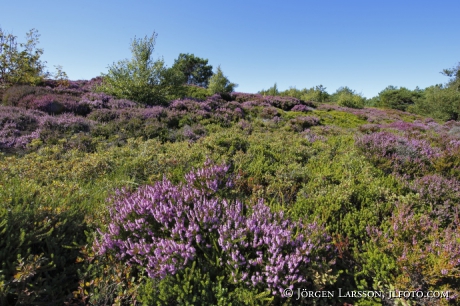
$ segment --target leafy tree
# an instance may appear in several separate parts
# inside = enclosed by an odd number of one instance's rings
[[[267,90],[262,89],[264,90],[259,91],[259,93],[265,96],[265,95],[276,96],[280,95],[280,93],[277,86],[277,83],[273,83],[275,84]]]
[[[208,87],[209,79],[213,74],[211,65],[208,65],[208,60],[203,58],[195,57],[194,54],[185,54],[181,53],[177,59],[176,59],[172,69],[176,69],[183,73],[186,80],[186,85],[194,85],[202,87]]]
[[[415,105],[409,108],[409,110],[425,116],[429,116],[446,121],[451,120],[460,120],[460,92],[454,87],[445,87],[441,85],[434,85],[436,86],[431,86],[425,89],[422,97],[416,101]]]
[[[332,102],[336,102],[338,101],[340,96],[345,94],[348,95],[354,95],[356,94],[355,91],[346,86],[345,86],[337,89],[330,97],[330,98]]]
[[[43,53],[43,49],[36,48],[39,42],[39,35],[37,30],[35,29],[30,30],[26,35],[27,43],[18,43],[15,35],[5,33],[0,27],[0,89],[4,89],[15,84],[37,84],[45,78],[48,74],[45,70],[45,62],[41,62],[40,58]]]
[[[326,88],[322,85],[315,86],[308,89],[306,88],[300,90],[295,88],[296,87],[291,87],[287,90],[279,92],[275,82],[275,85],[267,90],[263,90],[259,91],[260,94],[265,95],[285,96],[292,97],[305,101],[309,101],[324,102],[328,100],[330,95],[327,93]]]
[[[395,86],[389,86],[379,93],[377,101],[376,106],[406,111],[409,106],[415,104],[416,100],[422,96],[421,92],[416,90],[412,91],[404,87],[399,88],[399,89]]]
[[[460,89],[460,63],[458,63],[456,67],[449,69],[444,69],[441,73],[451,78],[448,84],[447,83],[448,87],[454,87],[458,92]]]
[[[146,36],[142,39],[134,38],[131,43],[131,48],[132,56],[131,60],[126,59],[118,62],[109,67],[108,73],[103,75],[103,83],[96,89],[120,98],[123,98],[150,105],[166,104],[169,97],[175,95],[183,89],[184,77],[182,73],[175,69],[168,69],[165,65],[163,59],[159,59],[153,62],[152,57],[157,35],[155,32],[149,37]]]
[[[361,94],[358,94],[353,90],[348,87],[344,86],[346,87],[341,87],[337,89],[335,93],[330,96],[332,102],[336,102],[338,105],[346,107],[355,108],[362,108],[365,106],[366,100]]]
[[[216,72],[210,79],[209,82],[208,89],[211,94],[220,93],[230,93],[234,91],[234,88],[238,86],[237,84],[233,83],[231,83],[228,79],[223,73],[219,65]]]

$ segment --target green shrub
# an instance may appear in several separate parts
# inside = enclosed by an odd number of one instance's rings
[[[448,88],[444,88],[440,86],[432,86],[425,89],[422,97],[416,100],[415,105],[409,108],[409,110],[425,116],[430,116],[434,118],[446,121],[451,120],[458,120],[460,113],[460,92],[454,88],[450,87]]]
[[[365,103],[365,99],[359,95],[353,94],[343,93],[338,96],[337,100],[337,104],[341,106],[353,108],[364,108]]]
[[[407,110],[409,106],[414,105],[418,99],[422,97],[422,92],[417,90],[411,91],[406,88],[402,87],[398,89],[397,87],[393,86],[389,86],[378,94],[378,100],[375,106],[400,110],[405,111]]]
[[[113,96],[151,105],[167,104],[169,96],[174,96],[177,92],[182,90],[182,85],[184,82],[184,75],[179,71],[175,69],[167,69],[164,64],[163,60],[152,61],[151,57],[153,53],[157,35],[155,33],[150,37],[146,37],[142,39],[134,38],[131,44],[132,60],[124,60],[112,65],[107,74],[103,75],[103,81],[101,85],[97,86],[96,90],[104,92]]]
[[[83,214],[76,209],[65,210],[52,208],[43,203],[35,205],[22,204],[18,205],[0,207],[0,252],[1,274],[0,279],[4,280],[3,287],[0,293],[0,304],[4,305],[25,304],[41,305],[62,304],[65,298],[77,288],[78,280],[78,271],[83,264],[76,262],[79,255],[80,248],[86,241],[85,233],[86,227]]]
[[[224,75],[219,65],[216,71],[211,77],[209,80],[208,90],[210,94],[221,93],[221,94],[230,93],[234,91],[234,88],[238,86],[237,84],[233,83],[230,82],[228,78]]]

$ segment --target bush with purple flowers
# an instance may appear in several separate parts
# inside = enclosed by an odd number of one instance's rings
[[[278,297],[284,288],[298,286],[305,288],[316,288],[322,284],[314,283],[314,273],[324,273],[328,268],[333,251],[328,237],[323,228],[315,223],[307,224],[292,221],[281,212],[272,212],[261,199],[251,207],[238,200],[222,197],[228,188],[232,186],[232,181],[227,174],[228,166],[211,164],[208,159],[203,168],[193,171],[186,175],[186,182],[176,186],[166,179],[151,186],[143,187],[131,194],[121,191],[117,195],[110,213],[111,222],[95,247],[101,255],[113,250],[119,259],[143,267],[151,278],[163,279],[168,276],[182,273],[186,267],[190,267],[194,261],[203,272],[212,271],[211,275],[228,277],[228,288],[247,286],[255,288],[262,292],[269,290]]]
[[[424,305],[432,305],[447,304],[449,300],[456,300],[460,295],[459,287],[460,283],[460,239],[458,209],[455,215],[450,221],[449,225],[442,225],[440,220],[418,210],[416,206],[405,199],[396,203],[395,209],[387,225],[380,229],[373,227],[368,227],[368,232],[372,239],[372,246],[367,249],[375,247],[380,251],[380,258],[388,256],[394,260],[392,265],[377,267],[383,269],[393,266],[392,276],[382,279],[382,274],[377,272],[377,278],[386,289],[391,288],[402,291],[421,291],[436,290],[449,292],[449,299],[445,300],[436,299],[431,301],[427,299],[418,299]]]
[[[384,170],[390,172],[394,171],[401,174],[412,174],[420,172],[422,173],[430,170],[433,166],[433,160],[441,155],[440,150],[430,146],[430,143],[423,139],[415,139],[397,135],[387,132],[377,132],[370,134],[361,136],[357,138],[356,143],[357,147],[361,149],[363,153]]]

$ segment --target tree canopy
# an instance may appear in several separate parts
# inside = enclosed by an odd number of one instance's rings
[[[202,87],[207,87],[208,85],[209,79],[213,74],[211,65],[208,65],[208,61],[209,60],[197,57],[193,54],[187,54],[181,53],[175,62],[172,68],[180,71],[184,75],[186,84],[189,85],[194,85]]]
[[[209,83],[208,89],[211,94],[218,93],[231,93],[238,85],[229,81],[229,79],[225,76],[224,75],[219,65],[218,67],[215,74],[210,78]]]
[[[134,38],[131,43],[131,48],[132,56],[131,60],[126,59],[118,62],[111,65],[107,74],[103,74],[103,82],[98,88],[98,90],[119,97],[150,105],[166,104],[169,96],[173,95],[180,91],[184,82],[184,75],[175,69],[169,69],[164,65],[164,59],[152,60],[157,34],[154,32],[150,37],[146,36],[143,38]]]
[[[40,58],[43,53],[43,49],[37,48],[40,36],[36,29],[31,29],[26,35],[27,42],[23,43],[17,43],[17,37],[12,34],[6,34],[0,27],[0,88],[6,88],[16,84],[30,84],[35,85],[44,79],[48,74],[45,70],[45,62],[41,62]]]

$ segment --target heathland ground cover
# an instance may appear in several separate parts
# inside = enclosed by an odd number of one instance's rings
[[[87,81],[51,80],[37,73],[20,82],[4,79],[0,114],[0,305],[133,305],[254,305],[343,304],[376,305],[382,304],[421,305],[458,304],[460,291],[460,124],[458,120],[458,68],[445,71],[452,78],[448,84],[415,91],[388,86],[377,98],[367,100],[345,86],[332,95],[322,87],[281,92],[275,86],[258,94],[238,93],[220,69],[214,75],[206,60],[181,53],[172,72],[160,62],[150,63],[141,46],[154,47],[148,37],[133,42],[133,61],[120,61],[107,75]],[[379,298],[340,296],[296,300],[282,295],[285,288],[319,291],[434,291],[449,292],[449,298],[402,297],[385,300]],[[137,71],[134,79],[139,81],[135,91],[128,91],[116,81],[131,75],[129,69]],[[148,83],[150,73],[157,73],[153,83]]]

